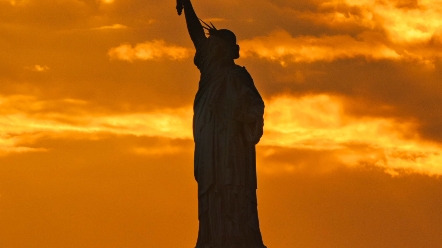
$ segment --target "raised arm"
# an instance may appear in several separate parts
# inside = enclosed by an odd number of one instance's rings
[[[190,0],[180,0],[182,5],[184,6],[184,9],[185,15],[188,31],[192,41],[193,41],[195,48],[199,49],[198,48],[198,46],[202,44],[200,43],[206,39],[206,38],[203,27],[202,27],[198,17],[197,16],[194,10]]]

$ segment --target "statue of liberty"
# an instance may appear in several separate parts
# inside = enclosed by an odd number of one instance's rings
[[[196,248],[266,248],[263,243],[258,220],[256,191],[257,187],[256,162],[255,146],[259,141],[263,133],[263,125],[264,103],[250,75],[245,68],[235,64],[234,60],[239,58],[239,47],[236,43],[236,37],[234,33],[225,29],[216,29],[214,25],[205,23],[201,24],[193,8],[190,0],[177,0],[177,8],[179,15],[184,10],[188,31],[196,49],[194,61],[201,74],[198,90],[194,102],[193,133],[195,145],[194,162],[194,175],[198,185],[198,208],[199,230]],[[208,30],[209,36],[205,35],[204,29]]]

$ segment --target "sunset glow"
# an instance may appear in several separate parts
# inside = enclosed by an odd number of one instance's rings
[[[128,247],[194,247],[198,231],[197,188],[193,173],[192,104],[198,87],[199,73],[193,62],[195,51],[187,32],[184,17],[177,15],[174,1],[108,0],[0,0],[0,44],[3,49],[0,58],[0,247],[18,248],[103,247],[107,248]],[[344,248],[439,247],[442,224],[442,72],[442,0],[411,1],[406,0],[250,1],[222,1],[212,2],[192,0],[198,16],[220,28],[232,29],[237,36],[241,57],[235,62],[246,67],[265,102],[264,135],[257,146],[258,208],[264,243],[271,248]]]

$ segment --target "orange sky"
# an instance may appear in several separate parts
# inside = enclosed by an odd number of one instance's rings
[[[0,0],[0,190],[0,247],[29,248],[89,247],[93,248],[148,247],[194,247],[197,235],[197,188],[193,176],[192,105],[200,73],[193,64],[194,49],[187,34],[184,18],[176,15],[175,1],[109,0]],[[265,133],[257,148],[258,188],[258,208],[264,242],[270,248],[311,248],[440,247],[442,224],[442,112],[442,2],[438,0],[401,0],[369,1],[363,0],[241,1],[233,0],[209,1],[193,0],[198,17],[236,32],[241,49],[241,58],[236,62],[248,69],[265,101]]]

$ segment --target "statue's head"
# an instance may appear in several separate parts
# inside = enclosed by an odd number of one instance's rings
[[[227,29],[216,29],[214,25],[210,22],[211,26],[201,20],[206,26],[202,26],[207,30],[208,30],[210,36],[208,37],[215,37],[222,41],[223,44],[220,52],[222,56],[223,57],[227,59],[232,59],[232,60],[240,58],[239,57],[239,52],[240,48],[238,44],[236,44],[236,35],[231,31]]]
[[[214,36],[219,38],[225,42],[226,51],[231,59],[238,59],[239,57],[239,46],[236,42],[236,35],[231,31],[227,29],[221,29],[214,32],[209,36]]]

